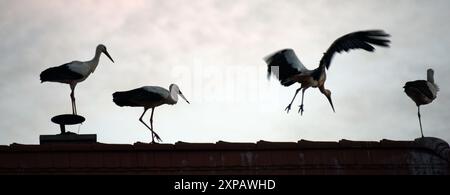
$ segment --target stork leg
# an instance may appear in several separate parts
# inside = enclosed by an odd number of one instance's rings
[[[301,106],[300,104],[299,113],[300,111],[302,116],[303,115],[304,109],[304,103],[303,105],[304,100],[304,96],[306,89],[303,89],[302,92],[302,97]]]
[[[420,127],[422,138],[424,138],[422,126],[421,120],[420,107],[419,105],[418,108],[418,115]]]
[[[299,89],[297,89],[293,98],[289,105],[288,105],[285,110],[288,114],[291,109],[291,107],[296,97],[302,88],[301,86]]]
[[[72,106],[73,115],[77,115],[76,106],[75,96],[74,92],[75,88],[76,85],[70,85],[71,89],[71,95],[70,93],[71,98]]]
[[[153,120],[154,112],[155,108],[152,108],[151,116],[150,120],[150,124],[152,131],[153,129]],[[155,136],[156,138],[159,142],[162,142],[161,137],[160,139],[159,135],[154,132],[153,134],[153,138],[152,138],[153,140]]]
[[[143,113],[139,119],[139,121],[147,127],[152,133],[152,143],[155,143],[154,138],[155,137],[154,134],[156,134],[153,130],[153,129],[148,126],[142,119],[145,114],[149,108],[144,108],[144,112]]]

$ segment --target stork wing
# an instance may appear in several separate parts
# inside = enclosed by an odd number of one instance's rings
[[[272,74],[276,76],[282,85],[289,86],[296,82],[289,78],[299,74],[308,70],[301,62],[297,57],[295,53],[292,49],[285,49],[274,53],[270,55],[264,59],[268,65],[268,77],[270,80],[270,75]]]
[[[336,40],[330,47],[326,52],[320,62],[320,66],[326,66],[327,69],[329,69],[332,59],[335,53],[340,53],[343,51],[347,52],[352,49],[363,49],[370,52],[372,52],[376,49],[371,45],[375,45],[385,47],[389,47],[390,40],[386,39],[386,37],[390,37],[390,35],[381,30],[371,30],[367,31],[360,31],[351,33],[344,36]]]
[[[69,66],[72,63],[68,63],[57,67],[50,68],[44,71],[40,74],[41,82],[49,81],[56,82],[60,82],[65,81],[82,79],[83,77],[84,76],[70,69]]]
[[[421,93],[431,99],[433,99],[436,97],[434,92],[430,89],[428,82],[424,80],[418,80],[414,81],[411,81],[406,83],[404,88],[412,88],[416,89]]]
[[[166,89],[160,87],[154,86],[149,86],[147,87],[143,87],[136,89],[128,91],[121,92],[117,92],[113,94],[113,100],[117,105],[122,106],[145,106],[150,102],[156,102],[165,100],[170,94],[169,93]]]

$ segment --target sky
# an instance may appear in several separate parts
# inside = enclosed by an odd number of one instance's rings
[[[68,85],[56,83],[40,83],[39,73],[47,68],[77,60],[84,61],[93,58],[97,44],[104,44],[115,61],[111,62],[103,55],[97,69],[87,80],[77,86],[76,93],[78,113],[88,119],[81,125],[68,127],[69,131],[84,134],[97,134],[99,143],[129,144],[151,141],[151,134],[138,120],[144,109],[119,107],[112,102],[112,93],[147,86],[161,86],[167,88],[173,83],[177,84],[191,103],[180,101],[174,106],[162,106],[155,109],[154,127],[165,143],[186,142],[216,142],[220,140],[232,142],[255,142],[261,140],[287,142],[295,142],[302,139],[315,141],[362,140],[366,141],[393,140],[413,140],[420,136],[416,106],[403,91],[404,82],[426,78],[426,69],[435,69],[435,80],[441,89],[434,103],[421,107],[424,136],[437,137],[450,142],[450,87],[450,77],[444,76],[450,72],[450,11],[450,1],[446,0],[347,0],[343,1],[327,0],[189,0],[108,0],[0,0],[0,145],[8,145],[12,143],[39,144],[39,135],[58,134],[60,128],[49,120],[54,116],[71,112],[70,89]],[[293,48],[307,69],[314,69],[325,51],[335,39],[351,31],[381,29],[392,35],[390,48],[377,48],[376,52],[355,51],[335,56],[328,74],[326,87],[332,91],[336,113],[333,113],[325,97],[316,89],[308,89],[305,95],[305,112],[303,116],[297,113],[301,99],[297,98],[289,115],[284,110],[299,86],[282,87],[276,79],[267,80],[264,57],[280,49]],[[144,117],[147,123],[150,115]]]

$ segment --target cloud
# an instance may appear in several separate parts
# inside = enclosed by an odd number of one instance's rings
[[[40,84],[38,76],[43,69],[75,60],[87,60],[92,58],[96,44],[104,43],[117,63],[113,64],[103,58],[96,72],[77,87],[78,111],[89,119],[80,127],[81,133],[98,133],[100,141],[111,143],[130,143],[150,140],[149,132],[136,120],[142,109],[117,108],[111,101],[113,91],[133,89],[144,85],[159,85],[167,88],[172,83],[178,83],[193,104],[159,107],[155,114],[155,128],[166,142],[186,141],[214,142],[220,139],[232,141],[255,141],[262,139],[281,141],[294,141],[300,139],[329,140],[348,139],[412,139],[419,136],[415,106],[402,91],[403,84],[408,80],[424,79],[426,68],[433,67],[436,71],[436,81],[442,86],[437,101],[423,108],[424,134],[450,140],[447,123],[449,102],[448,77],[450,61],[448,57],[450,25],[445,19],[450,15],[446,9],[450,4],[447,0],[423,1],[374,1],[370,0],[358,1],[263,1],[259,0],[237,1],[182,1],[178,0],[162,1],[133,0],[123,1],[83,0],[79,1],[57,0],[41,1],[7,0],[0,2],[0,56],[0,111],[0,144],[20,143],[37,143],[38,135],[58,133],[57,126],[48,122],[52,116],[70,111],[69,87],[59,84]],[[355,51],[337,56],[328,74],[327,88],[332,90],[337,113],[332,113],[326,100],[316,89],[308,89],[305,99],[305,116],[284,113],[283,109],[291,98],[295,89],[282,87],[275,81],[265,81],[265,67],[262,57],[281,48],[294,48],[302,61],[309,68],[315,68],[323,53],[337,37],[352,31],[372,28],[384,29],[392,35],[392,49],[378,49],[375,54]],[[71,131],[78,131],[77,127],[71,127]]]

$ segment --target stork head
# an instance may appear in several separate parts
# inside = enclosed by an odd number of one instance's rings
[[[331,91],[327,89],[325,89],[324,92],[324,94],[327,98],[333,110],[334,113],[335,111],[335,110],[332,100],[331,95]]]
[[[184,99],[189,105],[190,103],[183,94],[179,88],[178,85],[174,84],[173,83],[170,87],[170,92],[172,96],[173,96],[176,100],[178,95]]]
[[[110,55],[109,54],[107,50],[106,46],[105,46],[102,44],[101,44],[97,46],[97,52],[101,52],[104,53],[114,64],[114,61]]]

